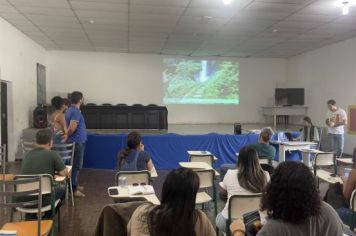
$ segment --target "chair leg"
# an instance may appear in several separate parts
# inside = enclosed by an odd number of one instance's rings
[[[71,193],[71,197],[72,205],[74,208],[74,195],[72,185],[72,179],[70,175],[69,180],[69,181],[71,192],[70,190]]]

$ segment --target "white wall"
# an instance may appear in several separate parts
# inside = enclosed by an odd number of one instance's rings
[[[81,90],[84,94],[86,103],[91,102],[99,104],[106,102],[114,104],[121,103],[133,104],[138,103],[147,104],[151,103],[162,104],[162,72],[165,66],[162,62],[163,56],[157,55],[122,54],[108,53],[52,51],[47,54],[48,74],[48,98],[57,95],[65,96],[73,90]],[[286,81],[286,61],[282,59],[239,59],[240,67],[240,105],[168,105],[168,117],[169,123],[209,123],[250,122],[259,122],[262,118],[259,111],[260,106],[273,104],[274,89],[277,83]],[[230,58],[226,60],[235,60]]]
[[[0,19],[0,79],[9,82],[8,87],[8,110],[9,156],[9,160],[14,160],[14,153],[16,152],[20,136],[23,129],[29,127],[29,121],[34,107],[37,102],[36,81],[36,63],[40,63],[45,65],[45,51],[42,47],[35,43],[29,38],[1,18]]]
[[[289,59],[287,64],[288,84],[291,86],[306,87],[306,103],[309,107],[309,114],[314,121],[319,125],[324,125],[327,108],[326,103],[328,99],[335,99],[338,106],[346,110],[350,104],[356,104],[356,94],[355,90],[356,86],[356,38],[348,40],[315,50]],[[356,135],[345,135],[345,152],[351,154],[353,149],[356,145]]]

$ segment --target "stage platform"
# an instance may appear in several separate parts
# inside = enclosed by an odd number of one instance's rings
[[[149,152],[157,170],[177,168],[179,162],[188,160],[187,150],[198,150],[209,151],[218,158],[214,165],[217,169],[222,163],[236,163],[236,158],[235,153],[239,151],[241,147],[258,142],[258,134],[249,132],[249,130],[255,130],[267,126],[262,124],[252,125],[243,125],[243,135],[233,135],[233,124],[211,124],[207,125],[170,125],[169,133],[155,130],[142,130],[142,141],[145,146],[145,150]],[[116,169],[117,155],[119,151],[125,148],[127,135],[131,130],[89,130],[88,139],[86,145],[83,168]],[[283,130],[294,131],[291,128]]]

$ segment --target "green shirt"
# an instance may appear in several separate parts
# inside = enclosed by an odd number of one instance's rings
[[[21,174],[29,174],[27,175],[36,174],[51,174],[53,177],[56,171],[58,172],[64,170],[66,167],[57,152],[38,147],[30,151],[22,161]]]
[[[274,159],[276,153],[276,149],[272,146],[268,144],[258,143],[259,144],[255,144],[251,145],[256,151],[258,155],[260,158],[262,157],[270,159]]]

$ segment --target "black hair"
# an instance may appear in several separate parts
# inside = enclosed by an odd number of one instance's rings
[[[309,217],[314,216],[319,216],[320,214],[321,201],[318,188],[316,182],[315,177],[305,164],[291,161],[280,163],[271,177],[271,182],[267,185],[265,193],[261,200],[261,211],[267,210],[268,217],[278,220],[282,220],[289,223],[298,224]]]
[[[71,97],[69,98],[71,98],[71,102],[72,104],[76,104],[83,98],[83,94],[82,93],[78,91],[75,91],[71,93]]]
[[[134,131],[128,134],[127,141],[127,147],[119,153],[118,162],[118,169],[120,169],[122,161],[128,156],[130,151],[133,150],[135,150],[140,146],[141,142],[141,136],[138,132]]]
[[[142,216],[147,219],[148,229],[151,236],[165,235],[174,236],[195,236],[195,223],[197,222],[199,215],[195,208],[196,195],[200,184],[198,175],[193,170],[185,168],[178,168],[178,169],[171,171],[164,182],[161,194],[161,204],[155,207],[150,211]]]
[[[56,110],[57,110],[61,109],[64,104],[64,100],[59,96],[56,96],[52,98],[51,101],[52,106],[54,106]]]
[[[51,129],[43,129],[39,130],[36,134],[36,143],[40,145],[45,145],[50,143],[52,139],[53,133]]]
[[[336,105],[336,101],[333,99],[331,99],[327,101],[327,105],[328,104],[335,106]]]
[[[308,116],[306,116],[302,119],[307,122],[313,126],[313,124],[311,118]]]

